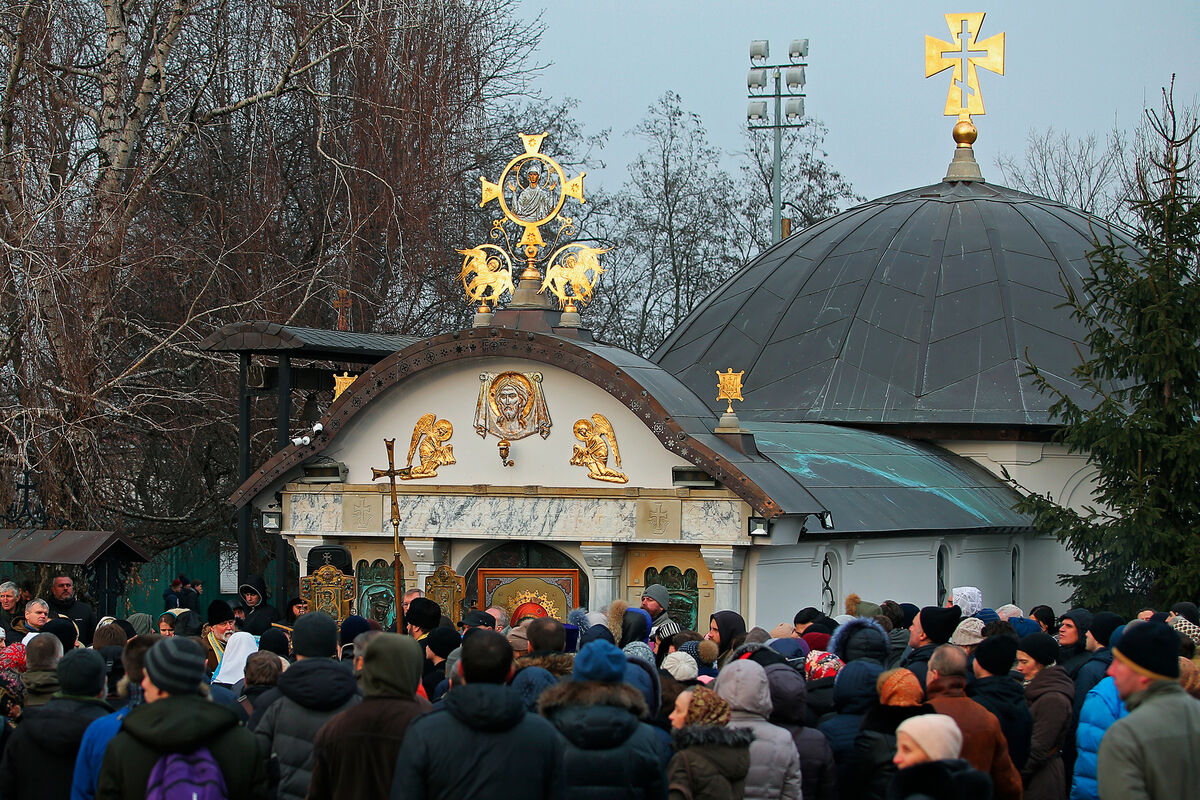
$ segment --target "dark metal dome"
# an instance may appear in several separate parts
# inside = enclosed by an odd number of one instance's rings
[[[869,423],[1029,425],[1048,424],[1050,400],[1023,377],[1025,353],[1061,387],[1083,400],[1071,376],[1085,332],[1064,307],[1064,282],[1080,291],[1094,241],[1109,234],[1105,221],[1057,202],[981,182],[942,183],[881,198],[854,208],[790,237],[749,263],[697,307],[651,357],[703,398],[715,397],[715,370],[745,370],[744,402],[736,410],[743,419]],[[1114,229],[1114,239],[1132,247],[1132,235]]]

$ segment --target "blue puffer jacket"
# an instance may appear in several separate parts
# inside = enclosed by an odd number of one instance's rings
[[[1113,678],[1107,676],[1088,692],[1082,708],[1076,736],[1077,755],[1075,763],[1070,795],[1070,800],[1098,800],[1097,766],[1100,743],[1105,732],[1114,722],[1128,714],[1123,702],[1119,699]]]

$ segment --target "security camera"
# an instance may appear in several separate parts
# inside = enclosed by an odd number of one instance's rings
[[[313,434],[319,434],[323,432],[323,423],[318,422],[313,425],[312,430]]]
[[[305,446],[311,443],[311,438],[306,435],[291,439],[293,445],[298,446]]]

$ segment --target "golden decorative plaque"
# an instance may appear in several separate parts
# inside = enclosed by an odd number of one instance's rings
[[[475,430],[484,439],[489,433],[503,440],[518,440],[537,433],[544,439],[549,436],[552,423],[542,389],[542,372],[524,373],[509,371],[498,373],[480,373],[480,386],[474,423]]]
[[[733,414],[732,400],[744,401],[741,393],[744,370],[734,373],[730,367],[725,373],[716,372],[718,380],[718,393],[717,400],[727,400],[727,409],[725,413]]]
[[[355,579],[342,573],[339,568],[331,564],[325,564],[308,576],[302,577],[300,581],[301,597],[308,602],[310,611],[321,611],[332,617],[340,624],[350,614],[350,606],[355,594]]]

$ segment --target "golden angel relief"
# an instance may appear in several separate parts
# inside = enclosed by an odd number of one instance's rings
[[[407,466],[398,472],[398,477],[402,480],[436,477],[438,467],[456,464],[452,447],[448,442],[453,434],[453,424],[445,418],[438,421],[436,413],[427,413],[420,418],[414,428],[407,460]],[[415,456],[419,458],[418,465],[414,467],[413,462]]]
[[[569,464],[588,468],[588,478],[603,481],[617,483],[628,483],[628,477],[617,469],[608,466],[610,446],[615,467],[621,467],[621,459],[615,433],[609,420],[603,414],[595,413],[591,417],[591,421],[584,419],[577,420],[572,428],[575,436],[583,445],[575,445]]]

